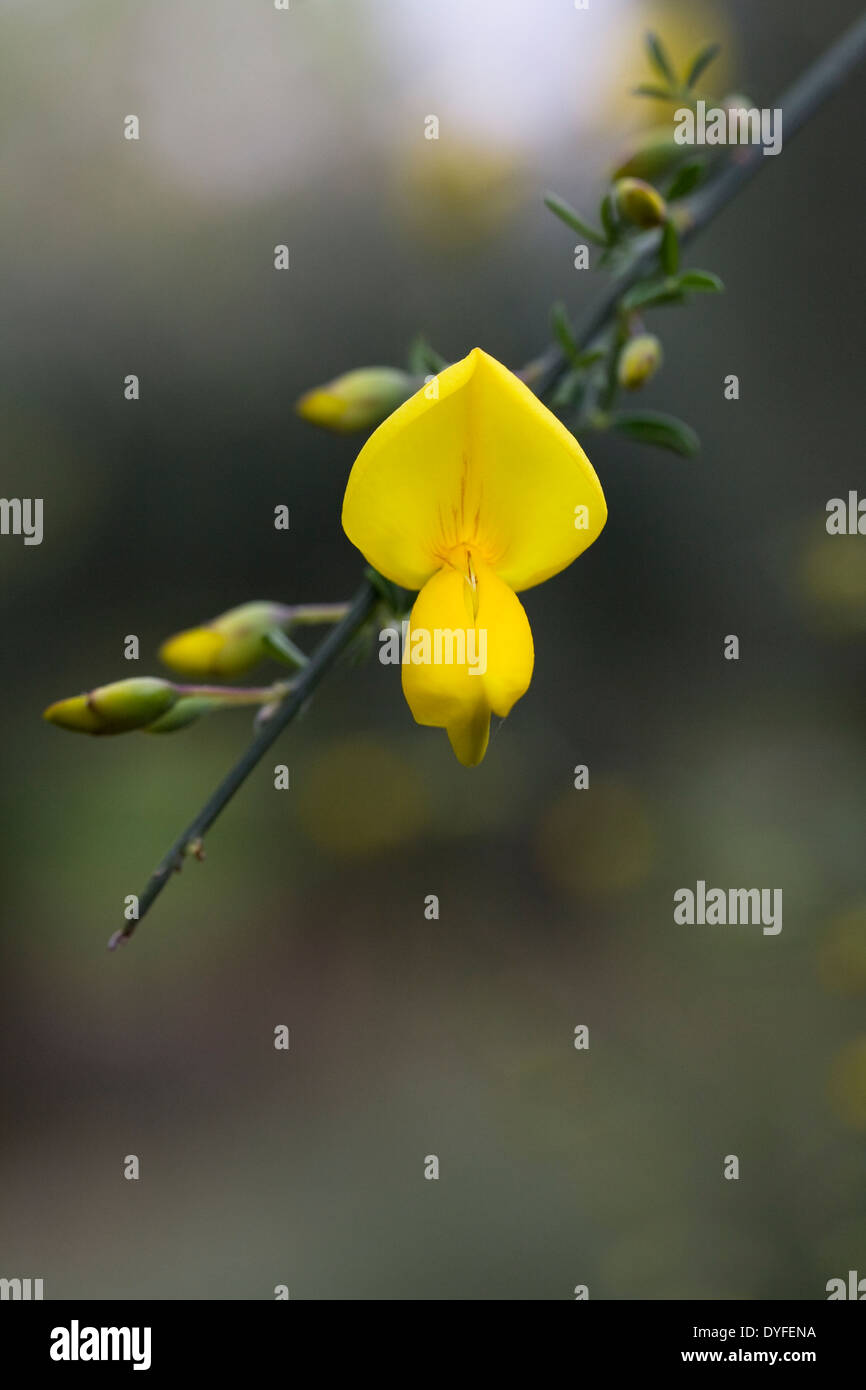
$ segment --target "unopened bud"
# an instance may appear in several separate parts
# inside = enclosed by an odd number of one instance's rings
[[[412,394],[419,383],[403,371],[387,367],[371,367],[354,370],[306,393],[296,404],[296,412],[311,423],[337,432],[348,433],[372,428],[378,425]]]
[[[43,712],[45,719],[63,728],[95,735],[110,735],[148,727],[173,707],[180,698],[179,692],[171,683],[157,678],[142,677],[129,679],[97,688],[89,693],[56,702]]]
[[[163,662],[178,673],[198,679],[217,679],[235,677],[252,669],[264,657],[263,636],[285,618],[285,609],[276,603],[253,602],[228,611],[204,625],[186,630],[169,637],[160,648],[159,655]]]
[[[623,178],[614,185],[614,197],[620,214],[628,221],[641,228],[650,228],[663,224],[667,218],[667,206],[661,194],[650,184],[640,179],[632,178]]]
[[[620,354],[617,365],[617,376],[620,385],[629,390],[638,389],[654,376],[661,365],[663,358],[662,346],[658,338],[650,334],[639,334],[629,340]]]

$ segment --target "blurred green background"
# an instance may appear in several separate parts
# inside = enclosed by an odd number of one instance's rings
[[[4,495],[45,498],[44,544],[2,538],[3,903],[0,1276],[44,1277],[46,1297],[267,1298],[284,1282],[295,1299],[557,1299],[588,1283],[591,1298],[824,1298],[825,1283],[866,1260],[863,1142],[866,1123],[863,636],[866,629],[866,540],[825,537],[825,502],[862,482],[861,86],[853,80],[690,250],[687,262],[722,274],[727,295],[648,318],[664,337],[667,361],[644,403],[685,415],[704,440],[696,462],[600,436],[583,440],[607,493],[611,520],[598,543],[568,571],[525,597],[537,647],[534,683],[472,773],[456,764],[443,733],[414,727],[393,669],[374,663],[335,674],[209,836],[207,864],[188,864],[124,952],[104,952],[123,906],[247,741],[248,714],[218,716],[171,738],[76,739],[39,722],[48,701],[129,674],[159,673],[154,653],[163,636],[248,599],[337,600],[354,591],[361,563],[338,524],[342,490],[359,441],[318,433],[292,415],[300,392],[358,364],[401,362],[419,328],[451,359],[479,344],[515,368],[545,346],[550,302],[587,305],[599,283],[572,268],[572,235],[541,206],[548,187],[589,211],[612,160],[651,113],[626,93],[645,73],[641,34],[654,25],[682,58],[706,38],[725,42],[720,79],[766,105],[861,9],[853,2],[597,3],[580,13],[566,0],[295,0],[283,15],[266,0],[90,0],[0,6],[0,107],[6,192],[0,223],[6,289],[1,372]],[[675,926],[672,893],[696,883],[784,889],[784,931]],[[292,791],[273,791],[274,761],[290,764]],[[127,633],[142,640],[135,670],[121,658]],[[274,273],[273,245],[290,245],[291,271]],[[278,502],[292,508],[288,535],[270,524]],[[140,115],[141,141],[121,138],[125,114]],[[741,637],[739,663],[721,658],[726,633]],[[141,401],[122,399],[128,372],[141,376]],[[590,791],[572,789],[576,763],[590,765]],[[291,1051],[274,1051],[273,1028],[291,1027]],[[722,399],[727,373],[740,375],[741,400]],[[727,1153],[740,1156],[740,1181],[722,1179]],[[442,122],[438,145],[422,138],[428,113]],[[121,1176],[128,1153],[142,1162],[137,1184]],[[427,893],[441,897],[440,921],[424,920]],[[590,1051],[573,1050],[576,1025],[589,1025]],[[422,1178],[429,1153],[440,1157],[440,1182]]]

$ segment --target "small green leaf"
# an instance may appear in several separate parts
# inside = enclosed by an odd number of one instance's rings
[[[651,84],[641,84],[632,90],[632,95],[667,101],[669,102],[675,99],[675,94],[669,88],[665,88]]]
[[[656,70],[672,87],[676,86],[677,81],[675,73],[665,49],[659,38],[652,32],[648,32],[646,36],[646,46],[650,62]]]
[[[693,60],[686,78],[686,88],[690,89],[694,87],[698,79],[706,69],[714,60],[721,50],[721,43],[710,43],[700,50]]]
[[[422,334],[418,334],[410,346],[408,357],[409,370],[416,376],[437,375],[447,364],[446,359],[440,356]]]
[[[603,233],[586,222],[581,217],[571,206],[554,194],[547,194],[544,199],[545,205],[568,226],[588,240],[604,246],[606,239]]]
[[[719,293],[724,291],[723,281],[713,273],[700,270],[689,270],[678,276],[678,285],[680,289],[696,292]]]
[[[683,302],[684,296],[675,278],[665,278],[645,282],[637,285],[624,296],[621,302],[621,308],[624,313],[630,313],[642,308],[665,304]]]
[[[679,242],[676,227],[670,218],[664,225],[660,249],[660,256],[662,267],[667,275],[672,276],[676,273],[679,263]]]
[[[551,397],[551,405],[555,410],[571,405],[580,384],[580,373],[576,370],[572,370],[565,373],[557,384]]]
[[[688,292],[701,292],[710,293],[721,292],[724,287],[719,277],[710,272],[699,270],[688,270],[678,275],[674,274],[640,283],[627,292],[620,302],[620,310],[626,314],[660,305],[682,303]]]
[[[551,320],[554,334],[568,360],[575,366],[579,355],[579,350],[573,335],[570,322],[564,306],[560,301],[553,305],[551,312]]]
[[[302,669],[308,662],[308,658],[280,628],[274,628],[263,634],[262,643],[269,655],[294,670]]]
[[[596,363],[605,357],[606,353],[603,349],[592,349],[581,354],[576,360],[575,364],[579,369],[584,369]]]
[[[693,457],[699,452],[700,442],[694,430],[678,418],[657,412],[624,412],[614,415],[611,420],[611,427],[637,441],[669,449],[683,457]]]
[[[706,165],[701,161],[694,161],[684,165],[675,175],[672,180],[665,198],[670,202],[683,197],[690,193],[701,181],[706,170]]]

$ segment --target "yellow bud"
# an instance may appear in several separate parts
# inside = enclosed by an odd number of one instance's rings
[[[166,640],[159,650],[160,659],[172,669],[188,677],[199,679],[217,679],[235,677],[252,669],[264,656],[262,640],[266,632],[279,624],[286,612],[280,605],[266,602],[252,602],[228,611],[204,625],[177,633]]]
[[[663,358],[661,343],[653,334],[639,334],[630,339],[621,352],[617,365],[617,373],[619,384],[629,390],[637,389],[646,383],[654,375],[661,365]]]
[[[337,432],[348,433],[372,428],[380,423],[410,395],[418,382],[402,371],[386,367],[371,367],[352,371],[306,393],[296,404],[296,412],[311,423]]]
[[[88,695],[80,695],[55,702],[44,711],[42,718],[60,727],[91,734],[98,734],[101,730],[101,722],[90,706]]]
[[[147,727],[173,706],[179,698],[179,693],[171,683],[155,678],[134,678],[100,687],[87,694],[56,702],[43,713],[45,719],[63,728],[95,735],[109,735]]]
[[[207,627],[200,627],[179,632],[166,640],[159,649],[159,656],[162,662],[176,671],[187,676],[201,678],[213,678],[217,673],[219,657],[226,643],[225,637]]]
[[[661,194],[649,183],[637,178],[625,178],[619,180],[614,187],[615,200],[620,213],[626,220],[641,228],[649,228],[661,225],[667,219],[667,206]]]

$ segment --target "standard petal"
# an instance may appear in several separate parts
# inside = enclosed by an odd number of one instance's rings
[[[576,439],[521,380],[489,355],[476,348],[476,368],[472,378],[471,405],[471,457],[481,495],[478,548],[496,572],[514,591],[532,587],[564,569],[599,536],[608,515],[605,500],[597,475]]]
[[[402,405],[375,431],[355,461],[344,498],[343,524],[348,537],[375,567],[390,579],[410,589],[420,588],[454,547],[465,545],[484,558],[513,590],[531,587],[563,569],[597,537],[606,521],[606,504],[597,476],[576,439],[515,375],[477,347]]]
[[[459,508],[468,466],[469,385],[476,366],[474,353],[446,369],[394,411],[372,435],[359,453],[350,474],[343,502],[342,523],[347,536],[373,566],[392,581],[409,589],[420,589],[441,564],[444,551],[462,540]]]

